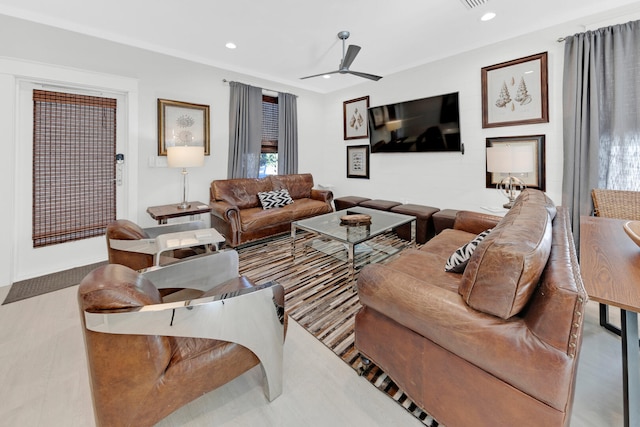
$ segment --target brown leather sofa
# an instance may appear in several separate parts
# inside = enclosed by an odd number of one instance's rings
[[[355,320],[355,345],[363,357],[372,361],[388,374],[414,402],[447,427],[468,426],[569,426],[583,323],[582,315],[587,298],[581,279],[567,209],[556,207],[540,190],[524,190],[504,218],[465,211],[458,212],[453,229],[446,229],[428,242],[419,250],[406,250],[386,265],[374,264],[364,267],[357,281],[359,299],[363,306]],[[455,250],[489,227],[493,229],[473,252],[463,273],[445,272],[445,262]]]
[[[313,178],[311,174],[272,175],[261,179],[242,178],[212,181],[210,187],[211,226],[225,237],[227,245],[234,247],[242,244],[278,234],[289,232],[291,222],[334,211],[332,205],[333,196],[332,191],[313,189]],[[257,193],[275,191],[287,188],[293,203],[282,207],[263,209]]]

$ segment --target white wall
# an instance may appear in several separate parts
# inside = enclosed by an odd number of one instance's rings
[[[174,203],[180,199],[180,171],[160,166],[166,159],[157,157],[157,97],[211,105],[211,156],[205,160],[205,167],[190,170],[190,199],[207,202],[209,181],[226,177],[228,144],[228,85],[222,82],[222,78],[298,94],[299,146],[299,171],[313,173],[316,184],[333,184],[335,196],[356,195],[425,204],[437,207],[480,210],[482,206],[500,206],[504,201],[495,189],[485,189],[485,141],[486,137],[546,134],[546,191],[556,203],[561,204],[562,158],[562,118],[561,97],[563,44],[555,42],[559,36],[584,31],[583,22],[571,23],[442,60],[382,78],[379,82],[364,81],[361,85],[336,93],[321,95],[211,67],[0,15],[0,39],[13,41],[0,44],[0,58],[10,61],[33,61],[51,66],[134,79],[138,82],[136,137],[137,152],[130,156],[127,166],[137,181],[136,196],[129,210],[131,219],[146,227],[155,223],[145,212],[148,206]],[[342,115],[343,101],[369,95],[372,106],[446,93],[460,92],[461,133],[466,153],[372,154],[371,159],[371,179],[346,179],[346,146],[368,143],[367,139],[344,142],[342,132]],[[546,51],[549,55],[549,123],[488,129],[481,129],[480,71],[482,67]],[[0,126],[7,141],[11,141],[0,161],[0,177],[3,183],[3,200],[15,202],[31,182],[14,182],[15,169],[30,166],[15,164],[15,76],[0,71]],[[14,209],[2,209],[0,219],[6,233],[0,244],[0,286],[9,285],[11,281],[42,274],[42,266],[35,266],[31,272],[14,272],[16,238],[11,230],[16,221]],[[106,253],[78,254],[70,250],[66,257],[68,268],[85,263],[87,257],[104,258]],[[614,15],[606,25],[627,21],[629,16]],[[425,49],[437,41],[425,41]],[[55,265],[50,271],[62,269],[63,265]]]
[[[327,123],[341,123],[343,101],[369,95],[371,106],[381,105],[459,91],[461,135],[466,153],[374,153],[370,155],[370,179],[346,179],[346,162],[335,165],[330,173],[335,186],[334,192],[337,197],[349,194],[422,204],[443,208],[480,210],[482,206],[501,206],[506,200],[494,189],[485,189],[485,146],[487,137],[537,135],[546,135],[546,189],[550,197],[559,204],[561,200],[562,140],[562,125],[561,90],[563,45],[555,41],[559,34],[534,34],[425,65],[347,90],[327,97]],[[549,123],[482,129],[481,81],[481,67],[548,51],[549,101]],[[328,157],[344,158],[347,145],[368,144],[368,139],[343,141],[341,126],[330,126]]]
[[[62,245],[37,250],[57,252],[30,266],[24,259],[17,262],[18,246],[30,246],[30,236],[15,232],[14,226],[18,221],[16,212],[30,210],[30,199],[24,195],[30,193],[30,180],[17,180],[16,169],[23,170],[31,165],[15,164],[16,138],[15,121],[17,79],[25,75],[35,75],[46,80],[61,81],[68,75],[84,74],[99,80],[115,76],[137,82],[137,97],[134,101],[138,112],[133,120],[136,131],[131,137],[137,149],[127,157],[126,167],[136,183],[127,216],[144,227],[156,224],[146,212],[146,207],[177,202],[181,197],[181,176],[179,170],[166,168],[166,157],[157,157],[157,98],[163,98],[210,105],[211,153],[202,168],[194,168],[189,171],[190,199],[208,202],[208,190],[210,181],[227,177],[229,86],[221,80],[235,80],[258,86],[298,95],[300,155],[300,170],[317,174],[323,167],[321,163],[305,160],[313,157],[305,147],[313,147],[323,140],[323,103],[321,95],[207,66],[12,18],[0,16],[0,40],[20,40],[20,43],[0,43],[0,76],[0,123],[7,141],[11,141],[0,161],[3,186],[2,199],[13,202],[0,211],[0,220],[4,227],[5,239],[0,240],[0,286],[31,277],[106,259],[106,248],[103,237],[95,239],[94,250],[86,251],[77,250],[76,245]]]
[[[497,190],[485,188],[486,137],[538,135],[543,134],[546,138],[546,192],[557,205],[562,203],[563,136],[562,91],[564,44],[557,41],[561,37],[620,23],[640,18],[637,4],[609,11],[604,14],[584,18],[428,64],[385,77],[377,82],[363,80],[364,84],[325,96],[326,120],[326,144],[315,155],[322,156],[327,167],[317,177],[319,182],[328,181],[334,185],[334,197],[353,195],[429,205],[436,207],[484,211],[482,207],[501,207],[506,200]],[[342,127],[343,101],[369,95],[370,107],[442,94],[459,91],[461,134],[466,154],[454,153],[376,153],[370,155],[370,179],[346,178],[346,145],[368,144],[368,139],[344,141]],[[482,129],[481,68],[542,52],[548,52],[548,83],[549,123]],[[429,45],[439,41],[425,41],[424,48],[429,50]],[[365,71],[375,73],[375,69]]]

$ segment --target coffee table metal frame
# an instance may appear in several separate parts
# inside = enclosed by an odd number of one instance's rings
[[[296,246],[297,230],[303,230],[334,241],[344,244],[347,255],[346,260],[348,264],[350,281],[353,282],[356,266],[356,247],[375,237],[390,231],[402,225],[411,223],[411,239],[406,246],[415,247],[416,243],[416,218],[413,216],[359,207],[347,209],[292,222],[291,227],[291,251],[294,262],[296,258]],[[371,224],[366,226],[362,225],[356,226],[341,225],[340,217],[349,214],[366,214],[371,216]],[[376,249],[372,246],[371,251]],[[383,256],[380,260],[387,257]]]

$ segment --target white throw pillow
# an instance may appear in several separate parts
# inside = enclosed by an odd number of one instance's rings
[[[258,192],[258,196],[262,205],[263,209],[267,209],[286,206],[286,205],[294,203],[287,189],[281,189],[281,190],[266,192]]]

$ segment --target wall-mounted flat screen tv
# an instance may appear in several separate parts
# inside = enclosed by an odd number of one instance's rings
[[[459,107],[458,92],[369,108],[368,112],[371,153],[386,152],[437,152],[441,151],[450,152],[461,151],[461,140],[459,118]]]

